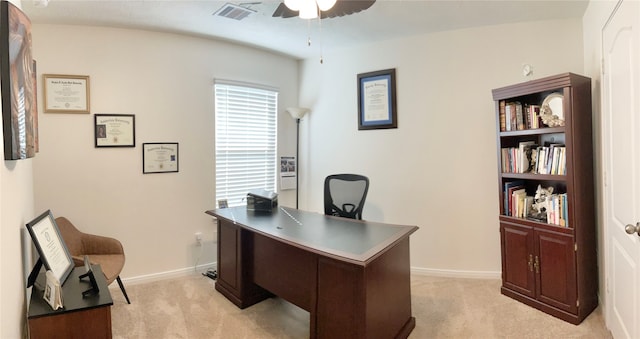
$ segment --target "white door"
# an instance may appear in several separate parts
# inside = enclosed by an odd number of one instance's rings
[[[605,207],[604,222],[606,261],[607,326],[615,338],[640,338],[640,236],[635,227],[640,221],[640,49],[640,2],[632,0],[622,0],[603,29],[603,92],[602,131],[605,185],[604,200]],[[627,235],[627,231],[635,233]]]

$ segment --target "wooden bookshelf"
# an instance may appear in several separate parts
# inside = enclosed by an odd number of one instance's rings
[[[592,136],[591,83],[589,78],[570,73],[557,75],[492,90],[497,120],[498,186],[502,264],[502,282],[501,293],[573,324],[578,324],[595,309],[598,303],[597,294],[598,285],[594,193]],[[539,128],[530,128],[505,130],[504,108],[501,125],[501,105],[516,102],[522,105],[542,105],[551,94],[563,96],[561,104],[564,125],[547,127],[538,120]],[[521,172],[504,172],[503,149],[517,148],[524,142],[533,143],[531,153],[531,157],[539,156],[545,144],[563,147],[564,157],[559,157],[558,161],[564,161],[565,174],[542,174],[532,170]],[[526,217],[535,214],[539,217],[543,214],[526,205],[533,198],[539,185],[544,188],[553,187],[555,194],[567,194],[557,210],[561,218],[548,216],[546,220],[533,220]],[[522,217],[513,215],[514,196],[510,205],[508,201],[509,191],[505,189],[505,183],[519,182],[524,190],[518,193],[524,198],[515,198],[523,208]],[[555,224],[552,220],[563,220],[565,225]]]

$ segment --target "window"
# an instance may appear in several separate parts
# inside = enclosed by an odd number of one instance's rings
[[[216,200],[226,199],[229,207],[246,205],[245,199],[248,192],[253,189],[263,189],[276,192],[277,160],[277,102],[278,92],[272,89],[217,80],[215,84],[215,122],[216,136],[215,140],[216,160]]]

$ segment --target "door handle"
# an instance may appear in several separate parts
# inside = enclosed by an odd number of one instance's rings
[[[631,234],[638,233],[639,237],[640,235],[640,222],[638,222],[635,226],[631,224],[627,224],[625,227],[625,231],[627,234]]]

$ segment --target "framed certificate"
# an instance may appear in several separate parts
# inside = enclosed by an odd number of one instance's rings
[[[67,247],[60,233],[54,218],[50,210],[48,210],[27,224],[26,227],[30,235],[40,257],[39,259],[47,270],[51,271],[54,277],[59,281],[61,286],[65,281],[73,269],[74,264]]]
[[[95,114],[95,124],[94,128],[95,138],[95,147],[135,147],[135,116],[126,114]]]
[[[90,113],[89,80],[89,76],[71,75],[45,74],[43,76],[44,92],[44,113]]]
[[[358,130],[378,129],[397,128],[396,92],[395,85],[395,68],[373,72],[358,74],[357,78],[358,86]]]
[[[178,153],[179,147],[178,143],[143,143],[143,174],[156,173],[162,173],[179,172],[179,164]]]

